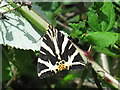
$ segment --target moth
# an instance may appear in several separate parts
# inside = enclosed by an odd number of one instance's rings
[[[40,54],[38,58],[37,69],[38,76],[41,78],[45,78],[46,77],[54,74],[60,71],[67,70],[81,69],[82,68],[86,65],[85,64],[82,59],[82,58],[76,48],[72,45],[72,41],[68,39],[68,36],[64,35],[62,31],[60,31],[55,28],[49,26],[49,28],[50,29],[46,30],[46,34],[45,35],[42,39],[41,47],[40,50]]]

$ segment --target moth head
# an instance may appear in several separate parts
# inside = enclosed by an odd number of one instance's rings
[[[57,66],[56,71],[69,70],[69,66],[67,65],[65,60],[60,60],[62,61],[56,62],[56,63]]]

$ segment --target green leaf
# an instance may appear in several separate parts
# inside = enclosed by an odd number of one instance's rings
[[[100,26],[101,24],[101,30],[104,31],[105,31],[108,26],[108,25],[105,21],[101,21]]]
[[[112,2],[104,2],[103,7],[102,5],[101,10],[107,17],[107,22],[103,22],[105,23],[103,25],[102,23],[103,31],[108,31],[112,28],[115,21],[115,13]]]
[[[69,22],[78,22],[80,19],[80,15],[78,15],[74,16],[74,17],[69,19]]]
[[[102,48],[107,47],[109,47],[111,44],[111,46],[115,44],[115,43],[118,39],[118,33],[106,32],[88,32],[88,36],[87,36],[90,43],[96,46],[98,46]]]
[[[55,9],[51,11],[52,10],[48,11],[43,11],[46,13],[46,17],[50,20],[52,25],[55,26],[56,26],[56,19],[58,15],[62,10],[61,7],[59,7]],[[54,8],[55,8],[55,7],[54,6]]]
[[[44,18],[44,20],[45,20],[50,23],[50,21],[47,17],[47,15],[44,10],[45,9],[46,10],[45,8],[41,6],[41,7],[37,5],[38,4],[43,4],[44,7],[45,4],[41,3],[37,3],[36,1],[37,4],[33,4],[32,6],[32,10],[37,14]],[[49,5],[50,7],[50,3],[46,3],[46,5]],[[47,9],[51,9],[52,8],[48,8],[47,6]],[[48,13],[48,15],[49,15],[49,14]],[[42,22],[41,21],[41,23],[42,23]]]
[[[54,16],[58,15],[62,10],[61,7],[58,7],[53,13]]]
[[[118,39],[116,43],[120,46],[120,34],[118,34]]]
[[[51,9],[52,7],[52,3],[54,2],[44,2],[38,3],[40,2],[35,2],[35,6],[38,5],[40,6],[42,10],[47,10],[47,11]],[[34,5],[34,4],[33,3],[33,5]],[[46,8],[46,6],[47,6],[47,7]]]
[[[78,24],[72,23],[68,24],[74,29],[70,31],[70,36],[73,38],[78,38],[78,36],[82,34],[82,31],[78,30],[82,27]]]
[[[103,53],[109,56],[118,57],[116,58],[120,57],[120,54],[116,54],[116,53],[107,48],[103,48],[95,46],[93,48],[98,52]]]
[[[58,7],[57,10],[56,8],[54,12],[51,12],[51,17],[49,18],[53,26],[56,26],[56,19],[58,15],[62,10],[61,7]]]
[[[75,23],[69,23],[70,26],[75,30],[79,30],[81,26]]]
[[[45,2],[39,3],[37,1],[35,5],[32,5],[37,8],[33,8],[35,12],[36,11],[41,17],[41,14],[44,13],[44,17],[42,14],[42,18],[43,16],[48,22],[54,26],[56,26],[56,19],[58,14],[62,11],[61,6],[58,5],[58,3],[52,2]],[[38,12],[42,11],[42,13],[38,13]],[[38,5],[39,5],[40,6],[38,6]],[[47,7],[46,8],[46,6],[47,6]],[[37,9],[38,10],[36,10],[36,9]],[[45,18],[45,16],[46,16],[46,17]],[[49,20],[48,21],[48,19],[49,19]],[[37,7],[36,7],[36,6],[37,6]]]
[[[79,21],[79,25],[81,29],[82,27],[82,29],[86,27],[86,21],[85,20],[83,21]]]
[[[29,22],[27,21],[22,17],[16,16],[15,14],[11,13],[7,14],[6,14],[9,18],[9,20],[0,20],[0,44],[7,45],[11,46],[12,47],[23,49],[28,49],[26,50],[30,49],[34,51],[36,50],[39,51],[41,41],[40,38],[41,38],[40,34],[37,33],[30,24],[31,23],[27,23]]]
[[[101,28],[99,27],[101,27],[98,21],[98,15],[95,10],[94,10],[91,8],[88,9],[91,10],[87,13],[88,17],[88,23],[92,30],[95,31],[101,31]]]
[[[89,8],[89,12],[87,13],[88,17],[88,23],[92,30],[95,31],[110,31],[108,30],[112,29],[113,25],[115,21],[115,13],[112,2],[104,2],[102,8],[101,6],[100,10],[97,10],[97,11],[92,8]],[[101,9],[102,13],[100,11]]]

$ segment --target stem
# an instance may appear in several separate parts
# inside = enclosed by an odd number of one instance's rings
[[[62,26],[67,29],[70,30],[72,30],[72,28],[65,25],[61,23],[61,22],[57,20],[56,23],[60,25],[61,26]]]
[[[100,55],[101,57],[102,65],[105,70],[110,73],[109,68],[109,67],[106,55],[101,53]]]
[[[12,77],[7,83],[5,87],[6,88],[10,88],[10,86],[12,83],[16,78],[17,74],[17,70],[15,66],[14,67],[10,61],[9,61],[9,65],[10,65],[13,76]],[[3,48],[2,47],[3,51],[3,52],[8,60],[9,60],[9,59],[8,52]]]
[[[67,22],[67,18],[65,17],[60,13],[61,14],[58,14],[61,19],[66,22]]]
[[[112,76],[105,70],[95,62],[95,61],[91,56],[87,55],[87,53],[81,49],[76,45],[72,42],[71,42],[79,52],[85,63],[86,63],[90,62],[92,67],[101,79],[101,81],[106,81],[106,82],[110,87],[118,89],[120,87],[120,83]]]
[[[7,88],[10,87],[10,86],[12,83],[16,78],[17,74],[17,70],[14,70],[12,78],[8,81],[5,87]],[[12,66],[11,68],[13,68]],[[15,69],[15,68],[14,67],[14,69]]]

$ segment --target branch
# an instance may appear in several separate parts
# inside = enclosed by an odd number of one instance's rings
[[[65,28],[69,30],[72,30],[72,28],[68,26],[61,23],[60,21],[56,20],[56,23]]]
[[[100,55],[101,57],[102,65],[105,70],[110,73],[108,62],[107,58],[105,54],[101,53]]]
[[[105,70],[95,62],[95,61],[90,55],[87,51],[84,51],[81,49],[76,45],[72,42],[71,42],[79,52],[81,56],[85,63],[89,63],[87,62],[91,63],[92,68],[93,68],[98,75],[98,77],[99,75],[102,81],[106,81],[108,85],[112,87],[113,88],[119,89],[118,88],[120,87],[120,83],[112,76]]]

